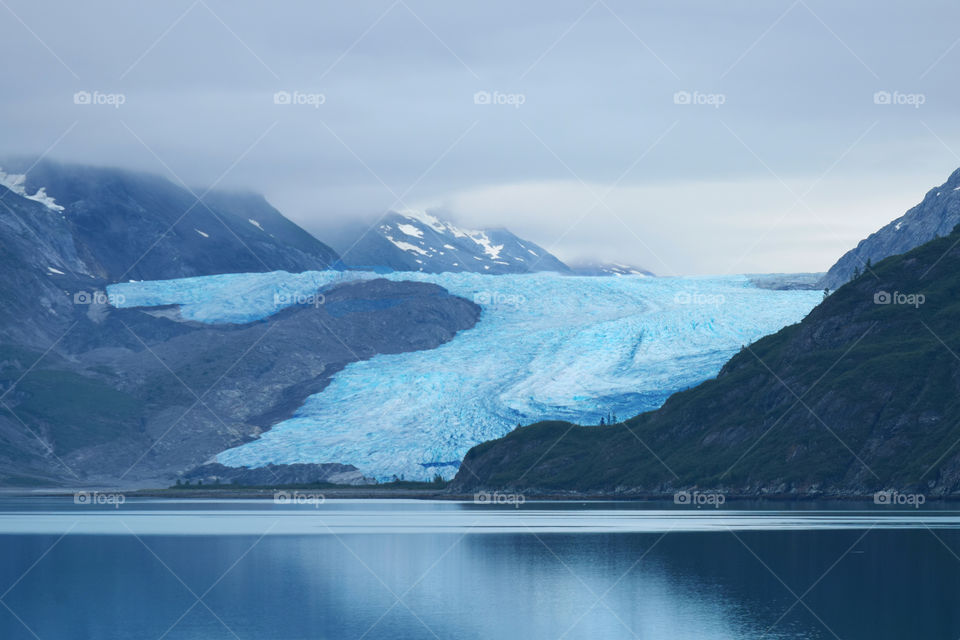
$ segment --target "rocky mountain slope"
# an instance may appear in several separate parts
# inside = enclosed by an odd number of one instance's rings
[[[157,309],[115,308],[106,292],[107,285],[119,279],[157,279],[248,271],[321,269],[337,257],[333,251],[282,216],[257,195],[208,194],[201,204],[186,191],[158,177],[121,171],[41,163],[25,179],[6,172],[0,178],[0,330],[0,485],[162,483],[210,459],[216,453],[254,437],[275,422],[285,419],[346,364],[379,354],[437,347],[477,321],[479,307],[432,284],[376,281],[338,281],[310,299],[257,322],[209,325],[185,320],[176,306]]]
[[[453,490],[506,489],[535,492],[568,491],[591,493],[664,493],[693,488],[745,494],[865,494],[884,489],[941,495],[960,492],[960,234],[956,232],[875,264],[873,269],[833,293],[800,322],[743,348],[714,379],[672,396],[661,408],[612,426],[585,427],[562,423],[542,423],[520,428],[505,437],[473,448],[466,456],[453,484]]]
[[[324,268],[339,258],[333,250],[288,220],[258,195],[196,191],[192,192],[159,176],[117,169],[93,167],[44,161],[35,166],[13,159],[2,164],[9,184],[18,169],[30,168],[29,175],[22,178],[23,191],[29,195],[41,191],[53,201],[45,207],[52,213],[60,213],[59,221],[47,217],[41,229],[46,232],[55,222],[59,232],[69,233],[83,268],[77,274],[114,281],[132,279],[159,279],[240,271],[301,270]]]
[[[350,267],[383,268],[399,271],[421,271],[429,273],[454,272],[470,272],[490,274],[525,273],[541,271],[567,273],[571,270],[557,258],[536,244],[518,237],[506,229],[473,230],[461,228],[424,212],[407,211],[402,213],[390,213],[372,228],[360,226],[345,229],[333,241],[341,253],[342,262]]]
[[[175,309],[148,312],[138,309],[99,309],[93,319],[77,313],[71,330],[50,353],[4,344],[0,353],[0,380],[6,412],[0,418],[0,484],[58,481],[73,483],[171,481],[179,474],[203,463],[222,450],[250,440],[275,423],[290,417],[307,397],[322,390],[333,375],[348,363],[379,354],[433,348],[451,339],[457,330],[472,327],[480,314],[476,306],[433,285],[379,281],[347,283],[326,290],[324,304],[290,307],[264,321],[238,325],[204,325],[179,319]]]
[[[957,169],[942,186],[931,189],[920,203],[862,241],[853,249],[844,254],[829,270],[820,283],[821,287],[837,288],[850,280],[856,270],[864,271],[868,261],[875,263],[889,256],[903,253],[937,237],[948,235],[960,221],[960,169]]]

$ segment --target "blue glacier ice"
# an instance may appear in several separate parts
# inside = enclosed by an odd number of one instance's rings
[[[353,464],[368,476],[383,478],[430,479],[436,474],[451,478],[467,449],[478,443],[503,436],[518,424],[553,418],[594,425],[610,411],[622,418],[659,407],[669,395],[711,377],[740,347],[801,319],[822,297],[817,291],[777,291],[755,288],[744,276],[666,278],[624,277],[575,277],[546,273],[515,275],[393,273],[387,274],[326,272],[237,274],[111,285],[110,291],[123,307],[179,304],[182,316],[205,323],[239,323],[262,319],[323,287],[349,279],[382,277],[435,283],[482,306],[481,322],[436,350],[378,356],[346,366],[323,392],[309,397],[293,417],[275,425],[257,440],[220,453],[216,460],[226,465],[256,467],[270,463],[333,462]]]

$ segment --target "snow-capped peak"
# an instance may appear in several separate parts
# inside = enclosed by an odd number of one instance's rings
[[[41,187],[32,195],[27,194],[25,187],[26,174],[9,174],[0,169],[0,183],[11,191],[27,199],[35,201],[42,204],[52,211],[61,212],[65,209],[63,206],[57,204],[54,199],[46,194],[44,187]]]
[[[451,235],[455,238],[468,238],[481,247],[485,253],[493,260],[498,260],[504,244],[494,245],[485,231],[461,228],[449,222],[442,221],[427,212],[413,209],[407,209],[398,213],[402,216],[425,225],[438,233]],[[396,226],[407,235],[423,239],[423,232],[415,226],[400,223]]]
[[[350,265],[377,265],[403,271],[448,272],[472,272],[498,274],[544,271],[570,272],[568,267],[548,252],[535,244],[517,237],[506,229],[473,229],[461,227],[421,210],[406,209],[386,215],[372,230],[364,229],[361,235],[342,250],[343,263]],[[538,258],[534,261],[530,259],[530,255]]]

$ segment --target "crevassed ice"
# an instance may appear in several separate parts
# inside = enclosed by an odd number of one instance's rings
[[[122,293],[123,307],[181,303],[183,316],[205,322],[245,322],[268,316],[282,306],[276,301],[306,297],[319,287],[356,277],[433,282],[482,306],[481,322],[434,350],[378,356],[346,366],[323,392],[310,397],[291,419],[278,423],[257,440],[221,453],[216,459],[225,465],[255,467],[273,463],[338,462],[356,465],[365,475],[381,478],[431,479],[437,473],[451,478],[467,449],[478,443],[503,436],[517,425],[544,419],[562,419],[593,425],[610,412],[624,418],[660,406],[669,395],[711,377],[743,345],[801,319],[822,297],[816,291],[774,291],[755,288],[743,277],[651,278],[628,276],[617,278],[561,276],[549,273],[513,275],[397,273],[386,275],[329,272],[222,275],[161,282],[112,284],[111,293]]]

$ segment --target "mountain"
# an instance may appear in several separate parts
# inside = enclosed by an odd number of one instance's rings
[[[932,495],[960,494],[960,266],[960,230],[905,253],[877,262],[872,270],[833,292],[801,322],[746,346],[726,364],[716,378],[671,396],[661,408],[611,426],[583,427],[556,421],[519,428],[503,438],[474,447],[466,456],[452,486],[455,492],[481,489],[616,494],[668,493],[692,488],[742,494],[805,494],[864,495],[879,490],[916,491]]]
[[[149,309],[127,306],[110,291],[115,280],[195,277],[248,271],[321,269],[338,256],[267,204],[261,197],[247,194],[207,194],[201,204],[186,191],[161,178],[118,170],[42,163],[23,177],[4,172],[0,177],[0,350],[0,485],[106,485],[168,482],[206,462],[221,451],[257,437],[276,422],[289,418],[307,397],[320,391],[345,365],[380,354],[435,348],[478,321],[480,307],[432,284],[378,280],[358,282],[334,273],[330,282],[314,287],[307,299],[275,304],[274,314],[262,320],[203,323],[189,318],[178,304]],[[269,470],[276,477],[363,478],[335,460],[321,460],[314,466]]]
[[[18,186],[10,192],[44,205],[50,213],[60,213],[59,219],[46,219],[41,230],[47,233],[52,225],[72,238],[72,249],[81,264],[71,267],[76,274],[113,281],[131,279],[160,279],[233,272],[322,269],[339,259],[333,250],[288,220],[258,195],[210,192],[199,200],[191,192],[159,176],[123,170],[43,161],[33,166],[20,159],[4,162],[1,184]],[[17,169],[31,168],[27,176],[17,175]]]
[[[923,200],[904,214],[860,242],[857,247],[844,254],[829,270],[820,283],[820,287],[836,288],[850,280],[856,269],[865,270],[867,262],[875,263],[889,256],[903,253],[937,237],[948,235],[960,221],[960,169],[956,169],[944,184],[928,191]]]
[[[571,264],[570,268],[573,274],[584,276],[620,276],[631,275],[654,276],[652,272],[635,266],[618,263],[590,262],[582,262]]]
[[[470,272],[492,274],[525,273],[543,271],[570,272],[570,268],[543,248],[530,241],[521,239],[505,229],[469,230],[439,219],[425,212],[407,211],[388,214],[373,227],[352,227],[342,230],[334,242],[340,251],[343,264],[353,268],[384,268],[400,271],[421,271],[430,273],[453,272]]]

